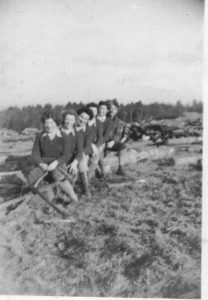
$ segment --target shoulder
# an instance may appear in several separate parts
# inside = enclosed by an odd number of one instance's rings
[[[117,125],[123,127],[124,126],[124,122],[117,116],[115,118],[115,123],[116,121]]]
[[[68,135],[63,131],[61,131],[61,138],[66,139],[68,139]],[[60,138],[60,137],[59,136],[59,138]]]
[[[83,132],[75,129],[75,137],[78,139],[83,136]]]
[[[86,134],[90,133],[94,130],[93,127],[94,126],[90,126],[87,124],[85,132]]]
[[[108,117],[107,116],[104,122],[105,125],[112,124],[112,120]]]
[[[102,126],[102,123],[97,117],[96,122],[97,127],[98,126]]]
[[[45,135],[44,131],[40,131],[42,132],[37,133],[35,137],[35,140],[39,140],[44,137],[44,133]]]

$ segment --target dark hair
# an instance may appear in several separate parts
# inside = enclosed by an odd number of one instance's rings
[[[47,110],[43,112],[41,116],[41,122],[44,124],[47,119],[53,119],[56,123],[56,120],[55,120],[53,111],[49,110]]]
[[[77,111],[78,116],[79,115],[84,112],[85,113],[89,115],[90,120],[92,120],[94,116],[92,111],[89,107],[85,106],[86,107],[83,107],[78,110]]]
[[[93,107],[97,108],[98,106],[95,102],[91,102],[86,105],[88,107]]]
[[[119,107],[119,103],[118,103],[117,99],[112,99],[110,104],[116,106],[118,108]]]
[[[98,105],[98,106],[102,106],[103,105],[107,107],[109,110],[109,103],[106,101],[101,100]]]
[[[65,110],[62,115],[62,120],[64,121],[66,116],[69,115],[74,115],[76,120],[77,118],[77,114],[75,110],[73,109],[67,109],[69,110]]]

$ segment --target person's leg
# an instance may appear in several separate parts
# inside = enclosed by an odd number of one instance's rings
[[[126,155],[126,148],[125,144],[124,144],[120,142],[116,142],[111,149],[108,150],[112,151],[117,152],[118,156],[118,169],[116,173],[119,175],[125,175],[124,168],[125,161]]]
[[[28,182],[33,185],[34,184],[43,176],[44,172],[40,167],[36,167],[32,169],[31,170],[28,175],[27,178]]]
[[[100,169],[100,173],[97,172],[99,178],[100,177],[104,177],[105,175],[104,159],[104,154],[105,144],[103,144],[98,148],[99,152],[99,162],[98,162]]]
[[[54,181],[58,181],[58,185],[61,190],[72,200],[77,202],[78,200],[78,198],[71,183],[68,179],[66,179],[63,181],[59,181],[64,175],[63,176],[62,172],[57,169],[55,169],[55,170],[51,172],[52,177]],[[63,168],[66,172],[66,168],[64,167],[60,167]]]
[[[117,172],[118,175],[125,175],[124,167],[127,153],[126,152],[126,148],[122,148],[118,153],[119,164]]]
[[[92,147],[93,151],[89,158],[89,164],[88,162],[89,168],[89,179],[90,179],[95,176],[95,171],[98,167],[99,155],[99,151],[96,145],[94,144],[92,144]]]
[[[89,155],[83,154],[83,155],[80,161],[79,162],[78,167],[80,174],[83,190],[83,192],[86,196],[91,197],[91,195],[89,187],[88,170],[89,170],[88,165],[89,159]]]

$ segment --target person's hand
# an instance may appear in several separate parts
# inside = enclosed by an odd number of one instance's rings
[[[107,143],[107,148],[112,148],[115,143],[114,141],[111,141]]]
[[[127,136],[126,136],[122,138],[121,143],[123,143],[127,140]]]
[[[40,163],[39,166],[43,171],[48,171],[48,165],[45,163]]]
[[[69,169],[69,173],[74,174],[72,175],[76,175],[78,171],[77,164],[78,166],[78,161],[75,159],[70,165]]]
[[[99,153],[97,146],[95,144],[91,144],[92,154],[92,156],[97,156]]]
[[[58,161],[57,160],[53,161],[53,162],[49,164],[48,169],[48,171],[53,171],[58,165]]]

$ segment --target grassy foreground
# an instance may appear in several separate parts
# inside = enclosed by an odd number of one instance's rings
[[[7,278],[7,285],[1,285],[1,294],[8,293],[7,288],[10,294],[88,296],[141,297],[200,298],[201,246],[201,172],[192,166],[181,167],[159,161],[144,161],[127,168],[129,177],[117,177],[113,174],[107,176],[106,181],[93,180],[93,197],[89,200],[83,198],[76,204],[71,204],[66,208],[74,222],[70,223],[48,222],[59,218],[55,213],[46,207],[37,196],[1,218],[1,229],[6,251],[0,251],[4,268],[4,278]],[[116,186],[115,181],[123,183]]]

